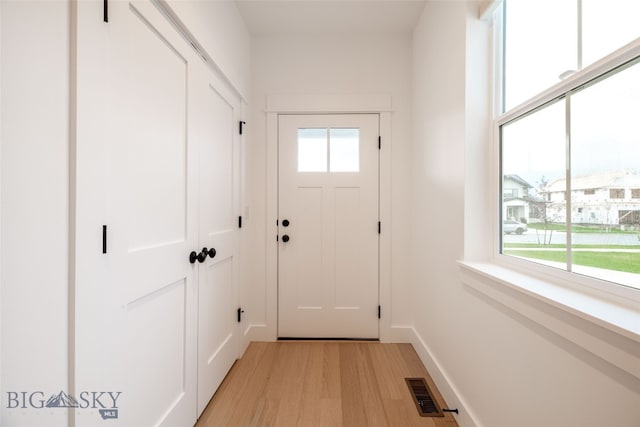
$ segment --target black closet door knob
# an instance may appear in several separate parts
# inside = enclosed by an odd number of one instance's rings
[[[194,251],[192,251],[189,255],[189,260],[191,264],[194,264],[198,258],[198,254]]]
[[[197,259],[199,263],[203,263],[205,261],[208,254],[208,251],[206,247],[204,247],[200,253],[199,255],[198,253]]]
[[[284,219],[282,222],[283,227],[288,227],[290,223],[288,219]]]
[[[285,234],[285,235],[282,236],[282,241],[286,243],[287,242],[291,239],[290,238],[289,236]]]
[[[210,258],[214,258],[216,256],[216,252],[217,253],[215,248],[210,248],[208,251],[208,255]]]

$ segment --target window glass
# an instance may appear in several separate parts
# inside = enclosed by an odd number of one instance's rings
[[[640,0],[582,0],[582,28],[583,66],[587,66],[632,41],[640,36]]]
[[[558,82],[561,74],[569,70],[577,70],[577,9],[575,1],[559,0],[519,0],[505,2],[504,75],[504,111],[512,108]]]
[[[501,127],[501,147],[503,171],[502,182],[503,191],[502,210],[502,253],[535,260],[564,268],[566,261],[566,234],[560,216],[566,206],[564,193],[566,186],[563,179],[566,170],[565,111],[563,102],[556,102]],[[515,193],[522,197],[514,197]]]
[[[298,172],[327,172],[327,149],[328,133],[326,128],[306,128],[304,129],[298,129]]]
[[[632,193],[640,184],[640,63],[619,72],[613,72],[610,77],[577,91],[571,95],[571,190],[571,231],[572,257],[573,270],[606,279],[611,278],[610,270],[634,273],[640,273],[640,200],[632,200]],[[593,194],[585,198],[587,188]]]
[[[356,128],[351,129],[341,128],[332,128],[330,131],[330,172],[359,172],[360,168],[359,159],[359,154],[360,130]]]
[[[599,60],[614,51],[640,37],[640,0],[561,0],[504,0],[504,34],[503,59],[504,63],[503,90],[504,97],[502,111],[507,111],[559,82],[566,77]]]

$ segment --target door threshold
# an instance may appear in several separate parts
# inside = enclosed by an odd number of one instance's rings
[[[329,338],[305,337],[278,337],[277,340],[280,341],[352,341],[379,342],[379,338],[333,338],[329,337]]]

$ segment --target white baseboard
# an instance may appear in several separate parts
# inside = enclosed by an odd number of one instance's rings
[[[390,331],[389,338],[385,340],[381,340],[381,342],[396,343],[412,343],[412,338],[414,334],[412,326],[391,326]]]
[[[264,324],[249,324],[243,332],[244,339],[248,342],[254,341],[269,342],[276,341],[277,339],[273,332],[271,328]]]
[[[403,328],[394,328],[394,335],[398,337],[406,336],[406,341],[396,341],[399,342],[408,342],[412,344],[418,355],[447,403],[449,408],[458,408],[459,414],[454,416],[457,422],[460,427],[483,427],[466,403],[462,393],[457,389],[448,376],[425,342],[418,334],[413,327],[405,327]]]

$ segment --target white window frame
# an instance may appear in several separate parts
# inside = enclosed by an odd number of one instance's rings
[[[630,354],[628,349],[640,347],[640,290],[562,270],[500,253],[501,246],[500,225],[502,207],[499,126],[538,106],[545,104],[572,89],[580,86],[640,55],[640,38],[615,52],[575,74],[519,106],[495,118],[491,127],[492,159],[490,183],[490,195],[493,208],[490,214],[492,236],[491,249],[488,259],[460,261],[461,279],[464,285],[480,293],[559,336],[598,356],[640,380],[640,354]],[[499,82],[501,78],[501,63],[493,62],[493,82]],[[494,21],[494,29],[500,30],[498,21]],[[492,52],[501,52],[497,44]],[[502,0],[494,0],[493,8]]]
[[[494,157],[497,161],[497,170],[493,172],[498,178],[494,185],[496,198],[494,200],[495,205],[501,206],[502,200],[500,182],[501,178],[500,127],[550,102],[564,97],[572,91],[635,59],[640,56],[640,37],[598,61],[580,70],[534,97],[503,113],[497,113],[501,111],[503,86],[502,44],[503,41],[502,19],[497,19],[494,23],[494,67],[493,71],[494,93],[494,110],[495,116],[492,127],[494,151]],[[546,266],[541,263],[521,259],[501,253],[501,209],[496,210],[492,219],[498,229],[493,235],[493,261],[503,266],[538,276],[544,276],[556,281],[566,282],[591,289],[608,298],[620,299],[640,303],[640,290],[625,285],[585,276],[571,272],[571,260],[568,253],[568,271]],[[501,6],[497,13],[502,14]]]

